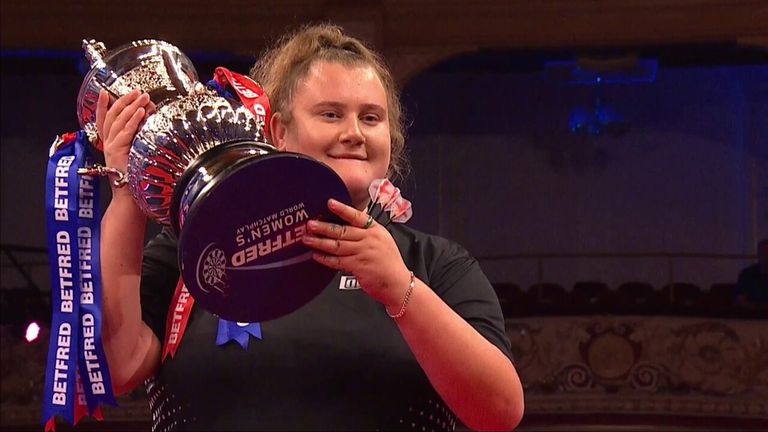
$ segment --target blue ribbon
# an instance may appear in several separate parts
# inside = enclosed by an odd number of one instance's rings
[[[58,149],[53,149],[47,166],[46,187],[47,232],[51,279],[51,301],[53,311],[45,383],[42,416],[43,425],[52,417],[58,415],[72,424],[76,381],[75,376],[77,364],[77,344],[79,333],[78,317],[79,275],[79,265],[77,251],[77,193],[78,177],[76,171],[83,158],[83,149],[70,141],[58,145]],[[57,138],[54,147],[61,142],[61,138]]]
[[[218,330],[216,338],[216,345],[221,346],[232,340],[234,340],[240,344],[243,349],[248,349],[249,334],[261,340],[262,338],[260,323],[244,323],[225,320],[220,318],[218,324]]]
[[[51,278],[51,299],[53,311],[45,383],[42,416],[42,424],[58,414],[72,425],[74,414],[76,377],[75,372],[78,366],[90,415],[102,403],[116,404],[112,393],[111,382],[101,342],[101,296],[99,250],[99,233],[100,221],[97,183],[90,177],[79,178],[76,170],[90,159],[87,135],[82,131],[57,138],[52,147],[46,175],[46,220]]]
[[[234,95],[225,88],[220,85],[215,79],[212,79],[207,82],[207,86],[208,86],[217,92],[218,95],[232,99],[237,99]]]
[[[102,316],[101,312],[102,296],[100,268],[100,222],[99,185],[96,177],[80,176],[79,182],[78,235],[78,249],[80,277],[80,318],[81,328],[79,348],[82,350],[80,354],[80,375],[83,383],[89,414],[93,416],[93,411],[101,404],[117,405],[113,394],[110,377],[101,338]],[[85,134],[81,131],[75,144],[84,146]],[[93,162],[87,146],[85,162],[89,166]]]

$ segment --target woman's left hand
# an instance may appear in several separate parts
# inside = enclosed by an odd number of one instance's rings
[[[310,221],[307,225],[307,232],[302,238],[303,243],[316,251],[312,256],[316,261],[331,268],[354,274],[363,290],[390,310],[397,310],[400,306],[410,282],[410,273],[403,260],[392,236],[384,227],[372,219],[368,226],[369,215],[331,198],[328,202],[328,208],[350,225],[342,225],[315,220]]]

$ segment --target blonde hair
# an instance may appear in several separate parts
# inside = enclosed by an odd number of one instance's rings
[[[370,49],[358,39],[345,35],[340,27],[329,24],[305,26],[280,38],[275,45],[267,50],[251,69],[250,76],[262,85],[269,98],[272,115],[279,112],[286,124],[291,121],[290,109],[294,92],[298,84],[308,73],[312,65],[318,61],[334,62],[349,67],[364,65],[371,66],[377,74],[384,88],[387,98],[391,145],[391,154],[388,173],[391,177],[401,177],[406,170],[407,162],[404,155],[404,131],[401,106],[398,92],[391,74],[380,55]]]

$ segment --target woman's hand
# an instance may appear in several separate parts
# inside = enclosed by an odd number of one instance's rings
[[[115,168],[123,172],[127,170],[127,163],[130,147],[139,125],[152,105],[148,94],[135,90],[119,98],[109,107],[110,95],[104,90],[100,90],[96,112],[96,126],[99,137],[104,145],[105,162],[107,166]]]
[[[510,430],[520,422],[524,407],[522,386],[514,366],[507,357],[438,296],[436,292],[419,280],[415,280],[408,311],[405,315],[395,321],[405,341],[435,390],[466,425],[474,430]],[[308,222],[307,234],[301,240],[316,251],[313,259],[328,267],[353,273],[364,290],[372,297],[383,304],[391,315],[398,313],[403,305],[410,281],[410,275],[391,234],[374,220],[366,230],[368,214],[333,200],[328,200],[329,209],[349,224],[344,226],[315,220]]]
[[[307,234],[301,238],[304,244],[316,250],[313,257],[317,262],[331,268],[354,274],[363,290],[386,307],[390,311],[397,311],[402,303],[410,282],[410,273],[403,260],[392,236],[384,227],[374,221],[366,228],[370,215],[330,198],[328,208],[350,225],[341,225],[314,220],[307,223]]]
[[[104,350],[108,360],[114,391],[120,393],[129,390],[155,374],[160,364],[161,343],[152,330],[142,321],[140,287],[145,229],[147,219],[134,200],[128,187],[118,188],[110,181],[112,188],[112,198],[102,220],[100,246],[103,295],[102,304],[104,321],[103,332]],[[99,95],[96,112],[96,128],[103,145],[106,165],[125,172],[132,141],[144,117],[153,107],[147,95],[135,90],[117,99],[110,105],[110,97],[107,92],[102,90]]]

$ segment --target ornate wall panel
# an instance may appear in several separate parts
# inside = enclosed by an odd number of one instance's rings
[[[768,320],[714,320],[703,318],[643,317],[594,317],[508,318],[506,325],[519,371],[525,387],[527,413],[570,413],[664,414],[729,417],[768,418]]]
[[[663,416],[700,418],[704,422],[715,418],[736,424],[748,420],[759,423],[768,420],[768,320],[715,320],[706,318],[581,316],[577,317],[538,317],[506,320],[506,329],[511,341],[517,367],[525,388],[526,417],[538,417],[537,423],[575,424],[584,420],[569,420],[575,415],[623,415],[648,418],[646,424],[657,424]],[[11,327],[2,326],[2,402],[0,412],[4,425],[33,425],[39,422],[46,346],[41,343],[29,345],[11,335]],[[104,407],[105,418],[111,423],[130,426],[147,425],[150,420],[146,395],[141,387],[119,399],[120,408]],[[48,339],[45,331],[40,340]]]

